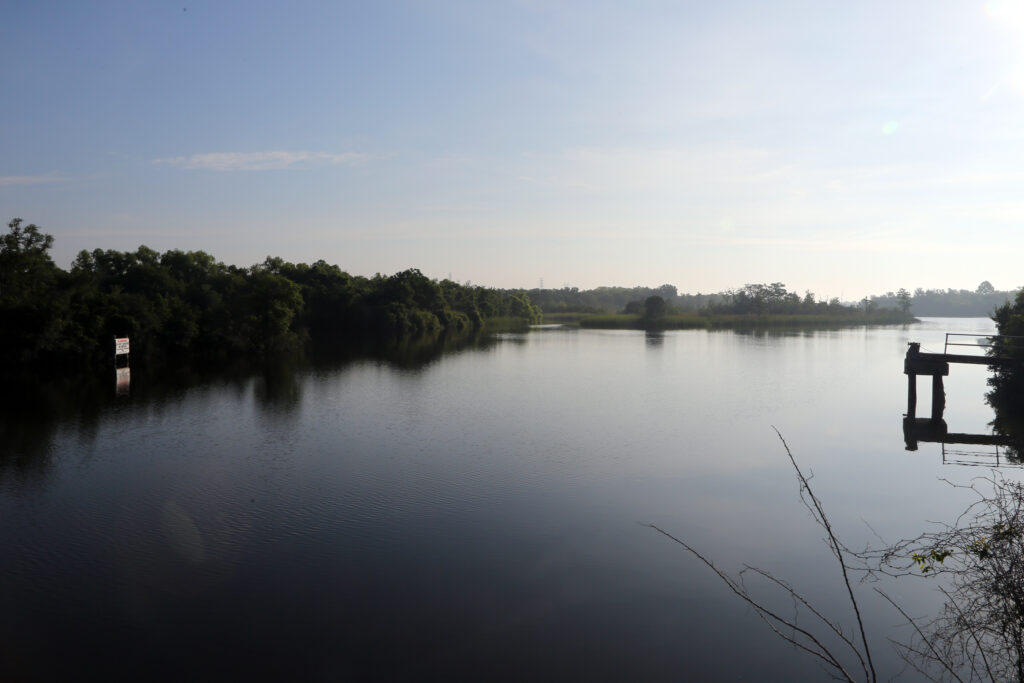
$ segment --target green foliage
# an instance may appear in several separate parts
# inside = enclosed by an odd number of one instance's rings
[[[772,285],[747,285],[740,290],[730,293],[728,298],[697,312],[674,312],[664,300],[658,302],[658,297],[650,297],[642,303],[631,302],[623,313],[589,315],[578,318],[580,327],[592,328],[646,330],[678,330],[702,328],[758,329],[763,328],[798,327],[829,328],[862,325],[890,325],[910,322],[914,319],[910,315],[898,310],[873,306],[846,306],[835,300],[827,302],[816,301],[810,291],[803,297],[787,291],[780,282]]]
[[[666,284],[655,288],[645,287],[599,287],[588,291],[568,286],[558,289],[536,289],[524,290],[534,304],[540,307],[545,314],[582,313],[594,314],[620,312],[633,313],[642,313],[643,301],[652,296],[659,296],[665,301],[671,311],[694,312],[722,299],[722,294],[680,294],[675,286]]]
[[[934,563],[943,564],[945,560],[953,554],[952,551],[944,549],[931,549],[921,553],[915,551],[912,555],[912,559],[919,567],[923,574],[934,570]]]
[[[481,328],[488,319],[508,319],[525,326],[540,321],[541,312],[523,291],[510,292],[429,279],[416,269],[370,278],[351,275],[323,261],[294,264],[273,256],[248,269],[225,265],[204,252],[172,250],[162,254],[142,245],[132,253],[98,249],[79,252],[67,273],[54,265],[48,254],[54,238],[15,218],[0,241],[0,374],[28,364],[43,368],[79,364],[84,360],[108,360],[113,337],[131,336],[133,356],[194,354],[219,357],[229,354],[269,354],[310,342],[328,345],[378,343],[402,338],[462,334]]]
[[[662,297],[655,295],[647,298],[644,303],[644,318],[648,321],[655,321],[664,317],[668,311],[668,305]]]
[[[795,292],[789,292],[782,282],[768,284],[748,284],[738,290],[729,291],[721,302],[709,305],[704,312],[709,315],[723,320],[725,316],[743,315],[757,317],[759,324],[883,324],[914,321],[908,306],[882,307],[876,302],[867,299],[858,306],[842,304],[839,300],[817,301],[813,293],[808,290],[802,298]]]
[[[996,323],[999,334],[991,339],[988,353],[993,357],[1019,359],[1018,363],[993,367],[988,383],[991,388],[985,398],[995,411],[995,417],[992,423],[995,432],[1009,438],[1011,442],[1007,450],[1010,457],[1018,461],[1024,460],[1024,290],[1018,292],[1012,302],[1008,301],[994,311],[992,318]]]
[[[32,224],[22,227],[22,219],[14,218],[8,224],[9,232],[0,239],[0,302],[9,305],[35,303],[38,298],[46,295],[56,278],[57,270],[47,252],[53,244],[53,235],[41,233],[36,225]]]

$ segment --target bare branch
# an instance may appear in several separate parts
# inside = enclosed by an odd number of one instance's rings
[[[843,550],[834,532],[822,505],[810,486],[808,480],[804,475],[796,461],[787,443],[777,428],[773,428],[782,443],[789,459],[798,476],[801,487],[801,499],[805,492],[817,514],[816,519],[826,532],[834,554],[838,560],[844,584],[852,606],[860,633],[863,650],[870,672],[869,680],[874,682],[877,678],[858,603],[854,594],[847,570],[846,564],[843,560],[844,555]]]
[[[873,589],[895,608],[907,621],[915,630],[922,641],[927,647],[937,661],[958,681],[963,683],[961,679],[946,660],[935,649],[931,641],[922,631],[918,626],[914,619],[907,614],[894,600],[883,591],[876,587]]]
[[[824,662],[841,675],[841,679],[853,683],[855,680],[843,666],[835,655],[810,632],[791,621],[775,613],[750,596],[748,592],[731,577],[698,551],[684,541],[655,525],[649,523],[645,525],[677,543],[708,567],[725,583],[734,594],[751,606],[760,617],[766,621],[771,629],[783,639]],[[779,630],[772,622],[780,624],[803,636],[814,645],[811,648]]]

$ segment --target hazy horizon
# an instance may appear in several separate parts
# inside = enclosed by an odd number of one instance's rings
[[[9,6],[0,13],[5,52],[0,81],[9,103],[0,114],[0,219],[21,218],[56,236],[52,257],[65,268],[80,249],[204,250],[226,263],[249,266],[272,254],[296,262],[323,259],[359,276],[417,268],[429,276],[504,288],[630,286],[676,285],[680,292],[719,292],[754,282],[784,281],[791,289],[850,300],[904,288],[973,290],[985,279],[1001,291],[1019,288],[1024,202],[1018,195],[1024,107],[1024,9],[1010,2],[940,2],[927,5],[779,3],[539,3],[527,0],[481,5],[465,2],[362,4],[311,2],[285,6],[260,0],[241,6],[108,3]]]

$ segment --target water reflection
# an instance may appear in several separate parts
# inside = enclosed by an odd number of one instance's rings
[[[293,359],[283,359],[276,362],[263,363],[261,372],[255,381],[254,394],[259,406],[269,412],[279,414],[293,411],[299,407],[302,399],[301,382],[301,376]]]
[[[420,371],[432,365],[445,354],[470,350],[487,350],[499,343],[524,343],[525,334],[502,336],[472,334],[460,336],[438,336],[401,339],[375,345],[318,347],[304,353],[285,354],[256,362],[243,358],[216,361],[198,359],[187,362],[155,362],[147,366],[137,360],[134,375],[128,367],[108,368],[90,373],[67,374],[44,378],[9,377],[0,399],[0,483],[13,480],[17,489],[34,488],[43,484],[50,473],[52,444],[62,428],[75,428],[82,453],[87,453],[104,414],[115,408],[143,409],[156,416],[182,399],[189,390],[202,386],[217,386],[233,391],[236,398],[242,400],[251,389],[257,406],[272,416],[295,415],[302,404],[304,372],[329,373],[351,363],[368,358],[409,371]]]
[[[995,411],[995,416],[991,424],[995,433],[1006,439],[1006,449],[1009,457],[1016,462],[1024,462],[1024,378],[1017,376],[1011,379],[1007,379],[1002,382],[990,382],[994,388],[987,394],[986,399]]]
[[[486,350],[500,343],[523,341],[526,334],[497,333],[485,334],[478,331],[460,335],[429,335],[417,337],[385,340],[379,343],[355,345],[337,345],[314,347],[303,357],[303,361],[316,370],[329,370],[357,360],[374,359],[407,370],[420,370],[433,364],[445,354],[470,350]]]
[[[121,367],[115,369],[115,395],[119,397],[129,396],[130,392],[131,376],[129,367]]]
[[[913,451],[917,450],[919,442],[926,442],[957,445],[1011,446],[1012,442],[1011,438],[1002,434],[984,434],[950,433],[945,419],[921,418],[906,416],[903,420],[903,428],[906,450]]]
[[[996,411],[996,420],[990,423],[993,427],[993,433],[966,433],[950,432],[947,423],[942,416],[944,401],[932,418],[918,418],[913,413],[904,415],[902,425],[906,451],[916,451],[920,442],[941,444],[942,464],[994,467],[1020,464],[1022,448],[1021,436],[1024,432],[1020,431],[1021,422],[1020,405],[1004,406]],[[983,448],[951,448],[957,446],[970,446]]]
[[[639,333],[571,330],[456,347],[441,339],[351,355],[341,348],[275,365],[148,370],[137,359],[129,397],[116,398],[107,364],[98,381],[90,422],[75,405],[63,434],[49,437],[42,475],[51,488],[39,496],[0,495],[0,604],[0,680],[71,680],[84,664],[112,681],[157,668],[166,679],[205,678],[419,680],[454,672],[459,679],[494,677],[519,681],[544,670],[554,678],[716,679],[802,680],[821,672],[802,670],[789,649],[766,647],[760,625],[676,561],[675,551],[649,538],[636,521],[681,520],[703,538],[721,539],[795,563],[808,577],[820,574],[816,558],[792,541],[790,475],[773,469],[762,434],[774,422],[798,432],[808,451],[828,451],[812,462],[855,491],[869,490],[883,519],[900,519],[926,495],[908,495],[906,474],[928,469],[920,458],[890,458],[898,441],[876,449],[890,430],[891,365],[904,342],[843,333],[845,347],[814,352],[802,339],[751,343],[723,334],[669,332],[639,343]],[[84,423],[101,426],[88,449],[67,433]],[[841,413],[859,421],[844,439],[831,430]],[[53,675],[18,676],[51,662]],[[26,667],[11,665],[7,651],[14,651]],[[752,429],[735,429],[737,413]]]
[[[51,468],[52,444],[61,426],[75,420],[81,425],[84,434],[88,436],[90,427],[95,426],[106,404],[114,400],[108,386],[99,375],[69,376],[65,375],[44,380],[10,379],[6,382],[5,391],[0,393],[0,483],[13,480],[16,489],[33,488],[43,483]]]

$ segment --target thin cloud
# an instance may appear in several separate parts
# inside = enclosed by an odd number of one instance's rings
[[[241,153],[237,152],[209,153],[186,156],[158,158],[151,161],[155,164],[164,164],[188,170],[243,171],[276,170],[308,167],[319,165],[336,165],[356,162],[366,159],[369,155],[351,152],[339,154],[320,152],[300,152],[279,150],[275,151]]]
[[[69,179],[62,176],[54,175],[45,175],[43,176],[0,176],[0,186],[30,185],[51,183],[67,181]]]

